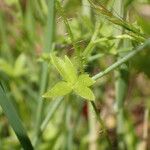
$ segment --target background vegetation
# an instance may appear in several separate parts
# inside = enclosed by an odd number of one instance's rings
[[[120,150],[146,150],[150,149],[150,111],[150,83],[149,79],[150,75],[150,42],[149,38],[150,34],[150,4],[149,0],[99,0],[95,1],[81,0],[65,0],[61,1],[51,0],[0,0],[0,80],[1,84],[0,89],[0,149],[5,150],[15,150],[23,148],[28,150],[32,149],[47,150],[87,150],[105,150],[109,149]],[[91,88],[95,96],[95,101],[89,101],[89,92],[86,91],[84,86],[79,90],[77,95],[73,92],[64,96],[54,97],[45,99],[41,96],[54,86],[58,82],[62,80],[55,64],[51,62],[50,56],[53,52],[59,59],[63,59],[65,54],[77,70],[78,74],[88,74],[92,79],[96,81]],[[72,69],[68,66],[67,71]],[[59,92],[64,89],[58,89]]]

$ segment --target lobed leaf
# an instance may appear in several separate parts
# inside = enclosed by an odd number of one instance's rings
[[[60,74],[64,79],[64,80],[69,82],[73,84],[77,79],[77,72],[76,68],[75,68],[70,60],[66,55],[64,60],[63,60],[59,58],[54,55],[51,55],[51,59],[53,64]]]
[[[76,69],[68,57],[65,55],[65,61],[64,59],[65,63],[65,68],[67,72],[68,77],[70,81],[70,82],[74,83],[77,79],[77,70]]]
[[[81,84],[81,85],[89,87],[90,86],[94,84],[96,82],[91,78],[90,78],[88,74],[81,74],[78,78],[77,84]]]
[[[77,84],[74,88],[75,93],[80,96],[88,100],[89,100],[93,101],[95,98],[95,97],[93,93],[90,88],[86,87],[81,84]]]
[[[45,97],[51,97],[62,96],[67,94],[71,92],[72,88],[74,90],[76,94],[86,99],[90,100],[94,100],[95,98],[94,94],[93,93],[90,88],[87,88],[90,86],[94,84],[96,82],[91,78],[90,78],[88,74],[83,74],[78,77],[77,76],[77,71],[76,69],[70,60],[66,55],[64,60],[63,60],[59,58],[54,55],[51,55],[51,59],[52,63],[59,72],[62,77],[63,77],[66,82],[63,81],[58,83],[49,91],[42,96]]]
[[[65,95],[71,92],[72,90],[72,89],[68,84],[67,82],[62,81],[60,82],[59,82],[51,89],[42,96],[45,98],[52,97],[56,97]]]
[[[64,79],[66,82],[68,78],[65,68],[65,64],[64,61],[57,57],[53,54],[49,57],[51,57],[51,61],[52,63],[60,74]]]

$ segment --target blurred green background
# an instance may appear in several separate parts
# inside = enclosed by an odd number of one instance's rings
[[[105,69],[112,64],[118,59],[126,54],[149,38],[150,32],[150,4],[149,0],[100,0],[96,2],[97,6],[103,5],[108,10],[118,18],[125,20],[121,26],[110,19],[113,18],[98,11],[85,0],[64,0],[60,2],[69,24],[74,39],[73,43],[68,33],[68,27],[65,25],[62,12],[54,0],[0,0],[0,80],[5,85],[8,97],[13,104],[32,142],[36,149],[43,150],[102,150],[112,149],[117,150],[150,150],[150,90],[150,83],[149,79],[150,75],[150,48],[139,54],[130,61],[111,73],[98,80],[93,87],[93,91],[96,97],[95,103],[100,114],[106,125],[112,146],[110,147],[100,128],[92,108],[89,102],[73,94],[57,98],[54,100],[49,99],[43,100],[42,94],[60,80],[60,76],[49,61],[49,52],[56,52],[58,56],[62,57],[67,54],[78,67],[84,66],[84,70],[92,76]],[[0,150],[17,150],[22,148],[1,107],[0,110]],[[98,23],[100,29],[96,32],[98,41],[91,47],[92,51],[85,64],[78,62],[79,57],[90,42]],[[125,22],[137,29],[135,33],[125,28]],[[76,45],[78,52],[75,51],[73,44]],[[122,105],[118,104],[120,99],[122,99]]]

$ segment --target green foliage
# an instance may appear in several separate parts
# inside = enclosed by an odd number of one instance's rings
[[[72,89],[67,82],[66,82],[60,81],[62,82],[59,82],[49,91],[42,96],[46,98],[49,97],[53,97],[62,96],[67,94],[71,92]]]
[[[90,88],[87,87],[82,85],[83,84],[76,84],[74,88],[75,93],[80,96],[88,100],[94,100],[95,98],[94,94],[93,93],[90,89]]]
[[[70,60],[66,55],[63,61],[62,59],[61,59],[57,57],[53,54],[51,56],[52,65],[53,64],[62,77],[66,82],[62,81],[57,83],[54,87],[43,95],[43,97],[47,98],[50,97],[54,97],[61,96],[65,95],[69,93],[73,90],[76,94],[88,100],[94,100],[95,98],[94,94],[93,93],[90,89],[89,86],[93,85],[94,84],[94,80],[91,78],[90,78],[88,74],[82,74],[78,76],[77,74],[77,70]]]
[[[83,0],[79,1],[75,0],[68,1],[58,0],[0,0],[0,79],[8,89],[4,90],[0,85],[0,149],[5,150],[12,149],[19,150],[22,146],[26,149],[32,149],[32,143],[35,150],[45,150],[49,149],[56,150],[72,150],[99,149],[104,150],[109,149],[124,150],[147,149],[142,145],[149,147],[149,143],[142,139],[147,139],[149,116],[144,112],[150,109],[148,102],[150,94],[149,90],[150,65],[149,52],[150,48],[149,9],[149,0]],[[42,99],[47,98],[54,99],[50,102]],[[53,51],[60,56],[58,57],[51,53]],[[91,87],[94,83],[94,95]],[[88,101],[80,101],[81,97]],[[114,75],[114,71],[119,73]],[[143,126],[142,131],[139,127]]]

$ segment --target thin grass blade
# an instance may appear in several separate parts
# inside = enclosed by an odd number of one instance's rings
[[[8,98],[1,83],[0,84],[0,104],[7,118],[8,118],[9,122],[13,129],[16,135],[22,146],[25,150],[33,150],[33,147],[29,138],[23,126],[19,117],[16,112],[14,107],[11,102]]]

